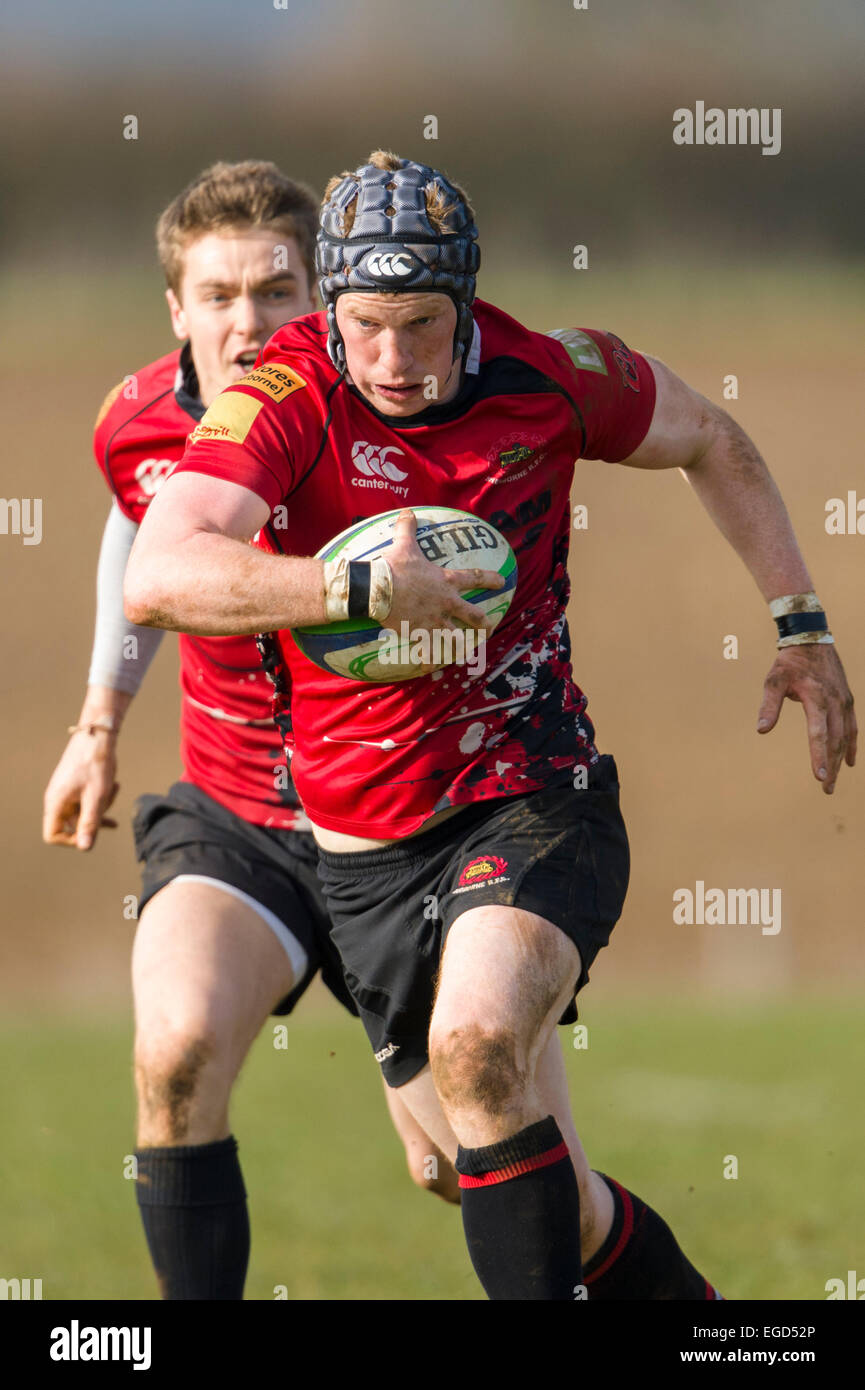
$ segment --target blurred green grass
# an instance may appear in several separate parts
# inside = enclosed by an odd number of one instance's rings
[[[731,1299],[823,1299],[825,1280],[861,1267],[863,1115],[858,1070],[865,1026],[856,1004],[807,1000],[728,1010],[674,1001],[608,1004],[597,994],[582,1010],[590,1046],[577,1052],[562,1029],[577,1124],[593,1165],[613,1175],[664,1214],[692,1261]],[[237,1088],[232,1117],[250,1199],[253,1244],[246,1298],[271,1300],[283,1285],[290,1300],[462,1300],[482,1297],[464,1250],[459,1212],[411,1185],[361,1030],[333,1007],[311,1001],[288,1024],[288,1049],[275,1049],[272,1019],[255,1045]],[[125,1156],[132,1151],[131,1021],[55,1015],[8,1020],[1,1029],[3,1154],[0,1205],[0,1277],[42,1278],[45,1299],[148,1299],[156,1296],[131,1184],[124,1176]],[[727,1155],[738,1159],[738,1179],[722,1177]]]

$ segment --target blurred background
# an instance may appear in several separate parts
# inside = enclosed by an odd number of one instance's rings
[[[170,637],[127,719],[120,748],[119,830],[105,831],[89,856],[40,844],[41,795],[81,704],[90,651],[96,552],[110,501],[89,448],[95,411],[111,384],[173,347],[152,240],[157,213],[201,168],[217,159],[267,158],[316,188],[379,146],[439,166],[467,188],[477,209],[482,249],[480,293],[532,327],[602,326],[658,357],[737,418],[762,449],[783,493],[855,693],[863,687],[861,598],[865,537],[825,533],[827,500],[865,491],[862,462],[863,188],[865,13],[855,0],[656,0],[591,1],[584,12],[564,0],[370,1],[300,0],[151,0],[147,7],[45,0],[37,8],[8,7],[0,23],[0,278],[4,497],[43,498],[42,544],[0,534],[2,596],[2,1032],[0,1277],[44,1277],[44,1297],[155,1296],[122,1158],[133,1146],[129,956],[134,924],[123,917],[123,899],[139,890],[128,819],[136,795],[166,787],[178,775],[176,665]],[[861,1264],[863,1122],[855,1069],[864,1044],[861,850],[865,821],[861,771],[845,769],[830,800],[811,777],[802,711],[789,703],[768,739],[754,732],[762,685],[774,655],[774,627],[755,585],[676,472],[650,476],[586,462],[577,468],[573,500],[588,507],[588,529],[573,532],[571,624],[576,681],[587,691],[601,749],[616,754],[632,848],[632,884],[623,917],[580,1005],[589,1047],[568,1052],[577,1120],[593,1163],[625,1181],[665,1214],[691,1256],[729,1297],[823,1298],[825,1281]],[[323,994],[311,994],[290,1024],[289,1052],[275,1051],[266,1028],[240,1084],[235,1117],[254,1215],[249,1297],[394,1298],[478,1298],[455,1213],[410,1188],[363,1037]],[[673,144],[673,110],[704,106],[782,108],[782,151]],[[783,928],[675,926],[672,894],[701,880],[709,887],[781,889]],[[721,1176],[728,1154],[739,1156],[739,1179]],[[323,1126],[333,1135],[324,1167],[319,1146]],[[137,117],[138,139],[122,137],[127,116]],[[738,659],[724,659],[727,637],[738,638]],[[572,266],[578,245],[587,247],[588,268]]]

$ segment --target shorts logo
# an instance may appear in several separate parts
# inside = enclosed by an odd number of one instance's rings
[[[489,855],[472,860],[463,870],[458,881],[458,886],[452,891],[457,892],[466,891],[472,888],[496,884],[507,880],[507,876],[504,871],[508,868],[508,862],[499,856]]]
[[[305,380],[286,366],[273,363],[268,363],[258,367],[242,378],[235,384],[262,392],[267,398],[276,402],[280,402],[295,391],[306,386]]]
[[[204,440],[240,444],[244,442],[264,402],[253,397],[229,388],[218,396],[189,436],[189,443],[194,444]]]
[[[390,1042],[383,1048],[374,1054],[374,1060],[380,1064],[387,1060],[400,1050],[400,1045]]]
[[[639,377],[635,361],[631,352],[620,338],[608,331],[607,336],[614,345],[613,358],[619,369],[624,385],[629,389],[637,393],[640,391]]]

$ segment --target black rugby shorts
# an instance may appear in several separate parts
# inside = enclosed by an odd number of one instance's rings
[[[349,854],[319,851],[319,873],[332,923],[331,937],[342,958],[346,978],[387,1084],[398,1088],[418,1073],[428,1060],[427,1039],[441,952],[450,926],[466,910],[488,904],[516,907],[541,916],[561,929],[578,947],[582,968],[573,993],[585,986],[594,957],[607,942],[624,904],[630,869],[628,839],[619,807],[618,775],[614,758],[605,754],[588,773],[588,787],[575,791],[572,782],[523,795],[478,803],[424,832],[389,847]],[[571,1023],[578,1017],[572,1003],[560,1022]]]
[[[159,890],[183,874],[216,880],[247,895],[272,913],[297,940],[306,954],[306,969],[290,993],[271,1010],[276,1015],[289,1014],[319,969],[331,993],[356,1017],[357,1010],[345,984],[340,959],[330,939],[330,922],[317,874],[318,849],[310,832],[263,827],[244,820],[193,784],[178,781],[165,796],[145,795],[136,802],[133,828],[137,858],[142,864],[142,887],[138,914]]]

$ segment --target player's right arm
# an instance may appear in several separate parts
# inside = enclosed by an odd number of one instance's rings
[[[321,403],[315,402],[304,378],[282,362],[268,362],[218,396],[191,435],[183,461],[164,483],[145,514],[127,569],[124,593],[126,615],[134,623],[207,635],[243,635],[328,622],[324,562],[313,557],[276,555],[248,544],[267,523],[276,506],[290,501],[300,475],[321,446]],[[460,590],[491,582],[488,572],[443,570],[426,559],[416,544],[414,517],[401,517],[395,544],[389,553],[394,595],[387,622],[409,621],[416,627],[489,627],[486,615],[460,597]]]
[[[144,518],[127,567],[124,594],[126,616],[135,623],[207,635],[241,635],[328,622],[322,561],[312,557],[275,556],[247,543],[269,520],[270,508],[261,496],[234,482],[185,471],[167,478]],[[418,627],[446,627],[461,623],[478,628],[492,625],[481,611],[461,598],[459,590],[500,578],[477,570],[443,570],[426,559],[414,540],[416,521],[408,510],[398,521],[395,543],[388,556],[393,578],[393,601],[388,621],[391,625],[405,619]]]
[[[43,806],[43,838],[46,843],[71,846],[89,851],[102,827],[114,828],[117,823],[105,816],[118,791],[116,750],[118,735],[127,710],[157,648],[162,634],[148,629],[134,629],[124,617],[122,599],[123,573],[138,525],[113,504],[103,535],[98,567],[95,635],[86,694],[74,730],[45,791]]]

